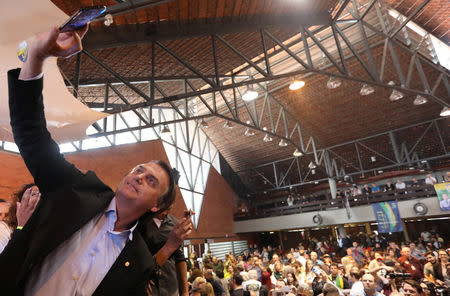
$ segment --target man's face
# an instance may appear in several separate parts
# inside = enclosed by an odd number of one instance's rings
[[[364,274],[362,278],[362,281],[364,289],[366,292],[366,294],[373,294],[375,290],[375,280],[373,275],[369,274]]]
[[[410,250],[414,250],[415,248],[415,243],[410,243],[409,248],[410,246]]]
[[[333,277],[336,277],[337,276],[339,271],[338,267],[337,267],[333,265],[330,267],[330,271]]]
[[[405,296],[418,296],[419,294],[414,287],[413,287],[407,283],[404,283],[403,287],[404,293]]]
[[[352,243],[353,247],[357,247],[358,245],[358,243],[356,242],[354,242]]]
[[[402,252],[401,250],[402,255],[408,258],[411,257],[411,252],[409,248],[407,247],[402,248]]]
[[[214,264],[217,264],[218,260],[216,256],[213,256],[212,260]]]
[[[426,256],[427,262],[434,263],[436,262],[436,259],[434,255],[430,254]]]
[[[348,256],[351,256],[352,255],[352,251],[349,247],[347,250],[348,251],[346,251]]]
[[[9,203],[5,202],[0,202],[0,221],[4,221],[3,220],[8,212],[10,207]]]
[[[279,260],[279,256],[276,254],[275,253],[272,257],[273,261],[278,261]]]
[[[158,205],[158,198],[167,192],[169,185],[169,176],[160,165],[150,162],[149,163],[141,164],[137,166],[127,175],[123,178],[118,187],[116,194],[118,198],[125,200],[135,208],[143,209],[144,212],[149,210],[155,212],[159,210]]]
[[[313,262],[315,262],[316,261],[318,256],[316,252],[311,252],[310,257]]]

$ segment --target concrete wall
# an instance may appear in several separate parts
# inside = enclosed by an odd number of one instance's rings
[[[323,219],[322,226],[350,223],[375,221],[376,219],[371,205],[350,208],[351,217],[349,220],[345,209],[333,209],[325,211],[304,213],[284,216],[263,218],[244,221],[236,221],[234,224],[234,230],[236,233],[255,232],[290,229],[309,227],[318,227],[313,222],[313,216],[319,213]],[[401,218],[419,217],[413,210],[413,205],[419,201],[425,204],[428,208],[427,216],[442,215],[450,216],[450,211],[444,212],[440,210],[438,198],[436,196],[423,199],[416,199],[398,202]]]

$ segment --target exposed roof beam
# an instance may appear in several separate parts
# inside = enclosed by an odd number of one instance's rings
[[[83,45],[86,50],[94,50],[124,46],[136,45],[153,41],[159,41],[189,38],[195,37],[208,36],[215,34],[224,34],[244,32],[256,32],[261,29],[280,28],[291,28],[297,30],[302,25],[308,26],[315,25],[327,25],[331,23],[331,15],[327,12],[312,14],[299,14],[287,16],[255,16],[252,21],[245,23],[232,23],[232,19],[225,19],[220,23],[210,23],[200,20],[194,24],[187,24],[180,27],[172,23],[160,23],[136,24],[105,27],[92,27],[84,38]]]

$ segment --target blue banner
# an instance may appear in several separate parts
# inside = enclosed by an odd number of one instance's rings
[[[403,227],[397,203],[396,201],[391,201],[387,202],[383,202],[372,204],[374,212],[378,225],[378,229],[379,233],[399,232],[403,231]]]

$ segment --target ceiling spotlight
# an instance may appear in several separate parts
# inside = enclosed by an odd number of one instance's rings
[[[446,106],[441,110],[440,115],[441,117],[445,117],[450,115],[450,108]]]
[[[284,139],[281,139],[278,144],[278,146],[283,147],[285,147],[289,144],[285,141],[284,140]]]
[[[107,14],[106,16],[105,14],[104,21],[104,25],[107,26],[111,26],[109,25],[113,24],[113,16],[111,14]]]
[[[224,124],[223,127],[225,129],[231,129],[235,127],[227,120]]]
[[[309,169],[315,169],[316,167],[316,165],[311,161],[308,166]]]
[[[298,151],[297,147],[293,153],[294,158],[295,157],[299,157],[303,155],[303,154],[299,149]]]
[[[252,88],[248,87],[247,91],[242,95],[242,99],[247,102],[249,102],[255,100],[258,96],[258,92],[256,91]]]
[[[341,87],[342,81],[338,79],[331,76],[330,77],[330,78],[327,83],[327,88],[330,89],[334,89],[339,87],[340,85]]]
[[[417,95],[414,101],[413,102],[414,105],[421,105],[426,103],[429,101],[426,98],[420,95]]]
[[[270,136],[268,136],[270,135],[266,133],[263,139],[264,142],[270,142],[274,139]]]
[[[409,167],[409,170],[414,170],[416,168],[412,167]]]
[[[289,89],[292,90],[297,90],[301,88],[305,85],[305,82],[301,80],[293,80],[289,86]]]
[[[169,134],[171,132],[168,126],[169,125],[164,125],[162,131],[161,129],[161,134]]]
[[[381,174],[383,173],[383,170],[378,170],[378,173]]]
[[[244,133],[244,135],[250,137],[250,136],[254,136],[255,135],[254,131],[247,127]]]
[[[203,118],[200,124],[202,125],[200,126],[202,126],[206,129],[210,126],[208,124]]]
[[[319,182],[317,181],[315,181],[314,184],[319,184]]]
[[[395,89],[393,89],[391,94],[389,98],[391,101],[395,101],[400,99],[404,97],[404,94],[401,92]],[[396,84],[392,81],[389,81],[388,85],[393,86]]]
[[[365,84],[363,84],[362,89],[361,87],[360,93],[362,96],[366,96],[371,94],[375,92],[375,90],[372,86]]]
[[[375,156],[371,156],[371,161],[374,162],[376,161],[376,157]]]

